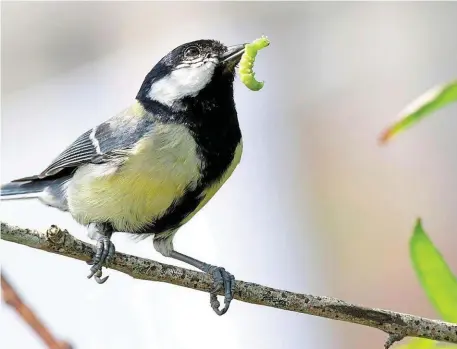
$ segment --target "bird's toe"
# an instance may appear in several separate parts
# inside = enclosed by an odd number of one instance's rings
[[[219,315],[225,314],[228,310],[231,302],[233,298],[234,289],[235,285],[235,280],[234,276],[221,267],[210,266],[208,269],[208,273],[212,275],[213,281],[213,288],[210,293],[210,303],[213,310]],[[220,310],[220,303],[217,298],[217,294],[222,288],[224,291],[224,308]]]
[[[103,236],[97,241],[96,250],[95,254],[92,260],[87,262],[88,264],[93,266],[90,269],[91,273],[88,276],[89,279],[95,275],[94,279],[95,279],[97,283],[101,284],[105,282],[109,277],[102,278],[102,268],[104,264],[108,264],[114,256],[115,252],[115,246],[111,241],[109,237]]]

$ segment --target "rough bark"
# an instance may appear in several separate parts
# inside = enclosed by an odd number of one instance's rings
[[[295,293],[237,280],[234,298],[240,301],[342,321],[373,327],[385,332],[389,335],[384,347],[389,348],[393,343],[407,337],[419,337],[457,344],[457,324],[449,323],[382,309],[370,308],[347,303],[341,300],[329,297]],[[151,260],[116,252],[115,258],[109,263],[109,268],[125,273],[137,279],[164,282],[201,291],[207,292],[211,291],[212,281],[208,275],[200,272],[161,263]],[[44,232],[12,226],[1,222],[1,236],[4,240],[64,256],[86,261],[91,260],[93,253],[93,246],[75,238],[66,231],[54,226]]]

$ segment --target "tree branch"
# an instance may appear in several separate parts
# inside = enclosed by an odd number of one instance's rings
[[[4,275],[1,275],[1,287],[3,294],[3,298],[4,302],[13,308],[18,314],[35,332],[39,336],[49,349],[71,349],[70,344],[66,342],[57,340],[50,331],[30,308],[23,301]],[[3,270],[1,274],[5,274]]]
[[[347,303],[343,301],[329,297],[295,293],[237,280],[235,290],[234,298],[240,301],[337,320],[373,327],[385,332],[389,335],[384,348],[389,348],[393,343],[409,336],[427,338],[433,340],[448,342],[457,344],[457,324],[449,323],[381,309],[369,308]],[[205,292],[209,292],[212,287],[211,277],[203,273],[117,252],[114,258],[110,263],[109,268],[125,273],[137,279],[164,282]],[[66,231],[53,226],[44,233],[34,230],[20,228],[1,222],[1,236],[4,240],[61,255],[85,261],[91,260],[94,252],[93,246],[75,238]]]

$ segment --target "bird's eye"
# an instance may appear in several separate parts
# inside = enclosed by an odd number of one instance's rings
[[[194,57],[200,55],[200,50],[195,46],[191,46],[185,50],[184,56],[187,57]]]

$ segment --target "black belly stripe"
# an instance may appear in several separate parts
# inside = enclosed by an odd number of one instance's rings
[[[191,213],[197,208],[203,198],[200,197],[203,188],[201,186],[195,190],[186,192],[186,194],[178,201],[172,204],[172,205],[166,212],[163,216],[155,220],[151,223],[144,229],[145,233],[153,233],[158,236],[162,233],[179,227],[181,222]]]
[[[241,140],[241,133],[238,122],[236,110],[233,98],[233,92],[232,83],[222,82],[215,80],[196,97],[181,101],[187,108],[185,113],[177,113],[158,103],[147,100],[141,101],[145,108],[154,115],[157,115],[161,122],[183,123],[189,128],[197,144],[198,154],[205,165],[200,181],[195,189],[187,191],[180,199],[175,201],[161,217],[152,219],[151,223],[139,231],[132,233],[143,234],[153,234],[160,239],[160,234],[179,227],[184,219],[195,210],[203,199],[201,195],[205,189],[223,176],[232,163],[236,149]]]

